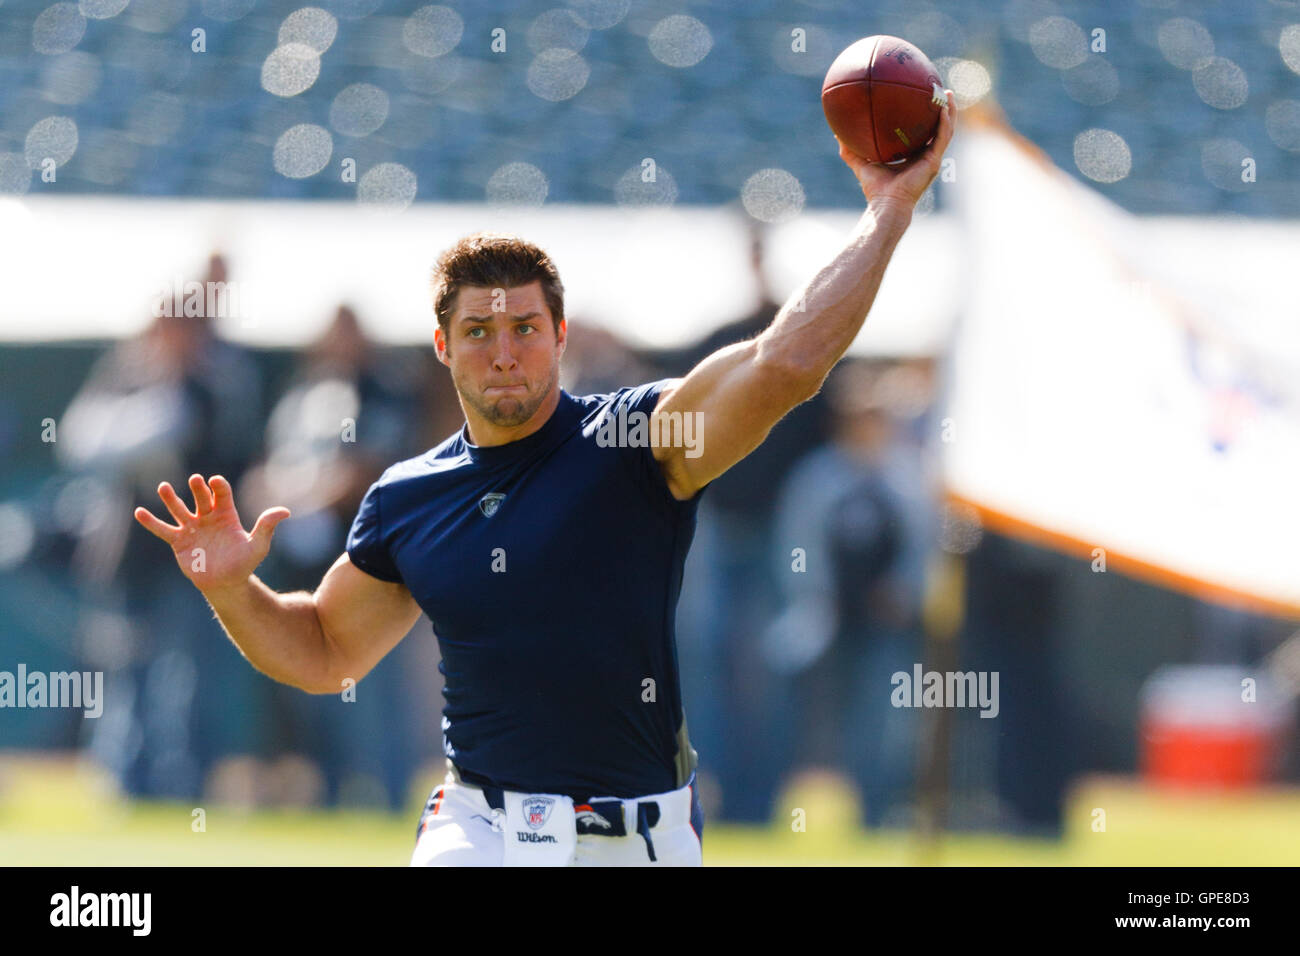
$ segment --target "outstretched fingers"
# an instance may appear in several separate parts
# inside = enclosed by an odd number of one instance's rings
[[[278,506],[266,510],[259,517],[250,533],[251,537],[260,541],[265,537],[268,548],[270,538],[278,524],[290,516],[290,510],[282,506]]]
[[[172,545],[182,528],[167,524],[143,507],[138,507],[133,514],[136,520],[147,530],[168,544]]]
[[[223,476],[215,475],[210,480],[210,485],[214,501],[214,510],[221,511],[228,508],[234,510],[233,492],[229,483]]]
[[[214,506],[214,496],[200,474],[193,474],[189,479],[189,487],[194,497],[196,514],[200,516],[210,513]]]
[[[196,520],[197,516],[190,511],[168,482],[162,482],[158,487],[158,494],[169,512],[181,527],[192,521]]]

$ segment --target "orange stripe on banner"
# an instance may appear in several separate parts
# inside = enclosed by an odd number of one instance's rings
[[[1300,620],[1300,601],[1291,602],[1257,595],[1202,578],[1190,575],[1113,550],[1094,541],[1086,541],[1069,534],[1052,530],[993,508],[948,490],[945,496],[948,502],[973,509],[987,528],[999,534],[1091,561],[1093,548],[1104,547],[1107,567],[1133,578],[1162,587],[1252,612]]]
[[[1012,127],[1005,113],[996,102],[986,99],[962,111],[958,121],[963,125],[968,125],[974,128],[992,129],[1005,135],[1007,139],[1023,153],[1043,166],[1055,172],[1061,171],[1043,149]]]

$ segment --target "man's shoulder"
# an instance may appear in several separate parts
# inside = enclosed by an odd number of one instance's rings
[[[457,431],[436,446],[420,454],[390,465],[375,482],[376,486],[385,487],[399,485],[412,481],[454,471],[469,465],[471,461],[465,447],[461,431]]]
[[[661,395],[682,380],[678,377],[668,377],[633,385],[624,386],[612,391],[590,394],[572,396],[589,415],[607,408],[636,408],[646,411],[651,411]]]

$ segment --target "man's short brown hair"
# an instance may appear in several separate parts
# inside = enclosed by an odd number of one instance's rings
[[[527,285],[538,280],[555,327],[564,319],[563,288],[556,267],[547,253],[537,246],[517,236],[498,233],[480,232],[463,238],[440,255],[434,266],[431,282],[435,315],[444,332],[448,330],[460,288],[466,286],[503,289]]]

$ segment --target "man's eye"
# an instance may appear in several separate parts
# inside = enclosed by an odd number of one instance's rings
[[[518,327],[520,332],[524,332],[531,333],[536,331],[536,327],[530,324],[525,324]]]
[[[482,338],[486,334],[486,330],[481,327],[473,327],[468,331],[467,336],[475,338]]]

